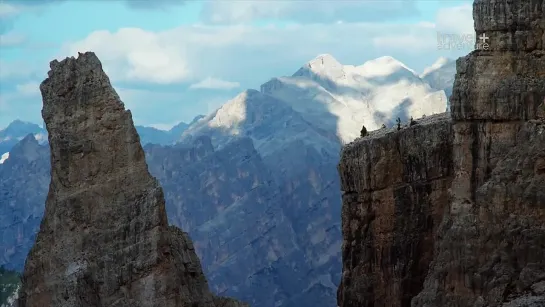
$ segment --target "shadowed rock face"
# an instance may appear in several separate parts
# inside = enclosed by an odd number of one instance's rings
[[[217,298],[210,293],[192,244],[186,233],[175,227],[168,226],[162,189],[148,171],[144,153],[131,117],[111,85],[96,56],[89,52],[78,57],[52,62],[48,77],[40,86],[44,103],[42,113],[49,135],[51,162],[51,181],[43,219],[35,243],[26,261],[19,303],[20,307],[31,306],[235,306],[240,304],[229,299]]]
[[[342,281],[338,291],[338,306],[345,307],[410,306],[410,301],[421,289],[433,256],[434,233],[442,219],[443,210],[448,204],[448,191],[452,178],[452,162],[450,153],[452,146],[450,118],[444,114],[421,119],[417,125],[396,132],[374,131],[367,137],[344,148],[339,166],[343,196],[342,227],[344,240],[342,249],[343,265]]]
[[[517,306],[537,307],[545,304],[545,0],[476,0],[473,5],[476,34],[489,37],[487,50],[479,49],[457,61],[457,71],[451,101],[452,123],[443,122],[430,125],[433,129],[406,129],[390,134],[367,137],[344,149],[339,167],[343,191],[343,279],[337,296],[340,307],[373,306],[453,307]],[[452,170],[431,154],[440,147],[446,161],[451,161]],[[417,189],[415,184],[432,188]]]
[[[453,155],[455,176],[451,188],[452,199],[438,234],[441,239],[436,247],[436,255],[422,293],[413,300],[413,306],[545,306],[545,73],[545,0],[480,0],[473,3],[476,35],[484,33],[489,37],[489,50],[477,50],[458,60],[453,94],[451,98],[454,136]]]
[[[545,0],[475,0],[474,17],[477,37],[484,33],[489,38],[487,50],[479,49],[457,61],[457,73],[451,98],[452,123],[435,123],[419,129],[409,128],[390,134],[368,137],[344,149],[339,169],[343,188],[343,278],[337,301],[341,307],[370,306],[454,307],[515,306],[537,307],[545,304]],[[443,152],[445,164],[430,154],[439,148]],[[432,186],[426,190],[414,188],[415,183]]]

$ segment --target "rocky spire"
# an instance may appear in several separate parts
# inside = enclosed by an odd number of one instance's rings
[[[73,58],[51,62],[48,78],[39,86],[44,100],[42,114],[48,130],[51,155],[51,180],[44,215],[36,241],[26,261],[19,304],[20,307],[57,306],[69,307],[102,306],[150,306],[173,307],[201,306],[206,307],[241,306],[233,300],[214,297],[210,292],[189,236],[176,227],[168,226],[163,193],[158,181],[149,174],[143,150],[130,113],[124,106],[103,70],[100,62],[94,53],[88,52]]]

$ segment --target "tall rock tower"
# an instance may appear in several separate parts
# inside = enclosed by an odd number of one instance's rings
[[[396,131],[378,130],[344,147],[339,165],[343,197],[342,220],[343,242],[343,273],[338,292],[338,306],[344,307],[545,307],[545,0],[475,0],[474,7],[476,50],[457,61],[457,70],[451,102],[451,113],[418,120],[416,125]]]
[[[100,306],[139,307],[203,307],[244,306],[233,300],[215,297],[210,292],[189,236],[176,227],[168,226],[163,193],[158,181],[149,174],[143,151],[129,111],[125,110],[95,54],[88,52],[75,58],[51,62],[48,78],[39,86],[44,100],[42,114],[48,130],[51,155],[51,181],[45,207],[45,212],[36,241],[26,260],[19,303],[19,307],[95,307]]]
[[[476,0],[472,6],[477,42],[476,50],[457,61],[457,73],[451,98],[454,136],[453,145],[454,176],[450,192],[451,200],[438,234],[439,242],[436,246],[435,256],[422,292],[412,302],[412,306],[441,307],[476,306],[545,306],[545,0]]]

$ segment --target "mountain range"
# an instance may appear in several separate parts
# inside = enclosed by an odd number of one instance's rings
[[[255,306],[336,306],[336,292],[341,275],[340,187],[336,168],[342,144],[358,138],[363,124],[369,130],[393,126],[398,117],[404,124],[410,119],[445,111],[453,77],[452,61],[441,59],[420,75],[392,57],[382,57],[357,66],[341,64],[330,55],[324,54],[312,59],[290,76],[273,78],[256,90],[244,91],[210,114],[196,117],[190,124],[181,123],[168,131],[147,127],[137,127],[151,173],[159,180],[164,189],[169,222],[181,227],[190,234],[212,289],[219,294],[236,297]],[[2,235],[0,246],[0,265],[20,270],[40,224],[49,178],[49,154],[44,142],[45,131],[36,125],[16,121],[0,132],[0,150],[7,153],[0,164],[0,228]]]

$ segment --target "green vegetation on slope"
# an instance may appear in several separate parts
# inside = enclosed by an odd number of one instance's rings
[[[3,266],[0,266],[0,306],[6,303],[8,299],[15,292],[18,287],[20,283],[20,277],[19,273],[5,269]]]

